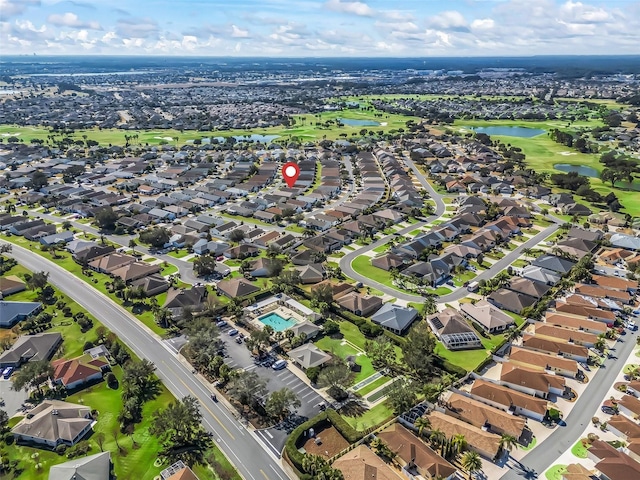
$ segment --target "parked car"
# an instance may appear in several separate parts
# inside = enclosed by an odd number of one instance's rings
[[[285,360],[279,360],[272,364],[272,368],[275,370],[279,370],[284,369],[287,365],[287,361]]]
[[[242,344],[242,338],[238,336],[237,338],[236,336],[235,342],[238,344]]]
[[[617,414],[616,410],[613,408],[609,406],[603,405],[601,408],[602,412],[606,414],[614,415]]]
[[[631,320],[628,324],[629,329],[633,331],[635,331],[637,327],[635,321]]]
[[[227,325],[227,322],[223,320],[216,322],[217,327],[223,327]]]
[[[228,333],[229,336],[234,336],[238,334],[240,332],[236,329],[231,329]]]

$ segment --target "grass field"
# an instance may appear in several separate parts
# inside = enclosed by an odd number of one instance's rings
[[[549,480],[561,480],[562,478],[562,474],[566,472],[566,466],[564,465],[555,465],[551,467],[545,472],[545,477]]]
[[[348,357],[354,357],[356,364],[360,366],[360,371],[355,374],[352,381],[353,384],[357,383],[367,378],[375,373],[374,369],[369,358],[363,354],[357,355],[359,354],[358,350],[347,344],[342,344],[341,340],[337,340],[326,336],[313,343],[319,348],[332,354],[344,360]]]
[[[580,440],[572,447],[571,451],[573,455],[577,457],[582,459],[587,458],[587,447],[584,445],[582,440]]]
[[[393,417],[393,412],[386,402],[383,402],[368,410],[362,415],[353,417],[343,416],[347,423],[357,430],[362,431],[374,426],[378,425]]]
[[[383,376],[366,385],[362,388],[356,391],[356,393],[364,397],[369,393],[387,383],[390,379],[389,377]]]

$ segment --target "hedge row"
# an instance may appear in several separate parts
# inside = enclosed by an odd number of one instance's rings
[[[454,364],[443,358],[436,355],[434,358],[434,365],[438,367],[459,378],[464,377],[468,372],[463,368]]]
[[[333,409],[329,409],[325,412],[327,413],[327,417],[330,422],[349,443],[354,443],[364,437],[364,433],[358,431],[346,422],[346,420]]]

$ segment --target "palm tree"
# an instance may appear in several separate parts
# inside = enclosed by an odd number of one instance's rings
[[[517,439],[512,435],[508,435],[510,434],[503,433],[501,437],[500,444],[500,448],[504,450],[506,450],[510,452],[512,449],[516,449],[518,448]]]
[[[456,457],[465,450],[467,446],[467,442],[465,436],[462,434],[455,434],[450,440],[451,449],[450,452],[452,457]]]
[[[481,471],[482,467],[482,462],[479,454],[473,451],[468,451],[464,453],[461,462],[463,469],[469,472],[469,479],[476,472]]]
[[[129,244],[128,243],[129,248],[131,248],[133,253],[135,253],[135,249],[137,245],[137,244],[134,238],[130,239]]]
[[[423,416],[416,419],[415,423],[414,421],[414,425],[418,430],[418,435],[421,436],[423,435],[425,429],[429,430],[431,428],[431,424],[429,419],[428,418]]]
[[[441,449],[446,441],[446,435],[441,430],[437,429],[436,429],[431,432],[429,439],[433,447],[437,449]]]
[[[303,237],[307,238],[315,236],[317,233],[315,230],[309,227],[308,227],[304,229],[302,233]]]

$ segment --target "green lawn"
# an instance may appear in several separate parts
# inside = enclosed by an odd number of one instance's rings
[[[410,232],[409,233],[410,236],[414,236],[414,237],[424,232],[420,229],[417,229]]]
[[[182,249],[180,250],[172,251],[168,252],[168,255],[174,258],[179,259],[189,255],[189,253],[186,249]]]
[[[315,341],[315,345],[319,348],[332,354],[340,358],[345,359],[350,356],[355,357],[355,363],[360,366],[360,371],[356,373],[352,381],[353,384],[357,383],[367,378],[375,373],[374,369],[369,358],[363,354],[358,355],[359,351],[347,344],[343,345],[341,340],[337,340],[326,336],[319,340]]]
[[[368,410],[362,415],[356,417],[342,416],[355,430],[362,431],[381,424],[390,419],[394,416],[392,409],[384,402],[383,402]]]
[[[387,244],[384,244],[374,248],[373,251],[376,253],[382,253],[387,251],[389,247]]]
[[[286,231],[289,231],[297,233],[303,233],[304,231],[304,227],[296,225],[290,225],[285,228]]]
[[[520,259],[518,259],[511,264],[513,267],[522,268],[523,268],[530,264],[529,263],[528,261]]]
[[[562,480],[562,474],[566,472],[566,465],[555,465],[551,467],[545,472],[545,477],[549,480]]]
[[[582,459],[587,458],[587,447],[584,446],[582,440],[580,440],[572,447],[571,451],[573,455],[577,457]]]
[[[392,284],[392,278],[390,273],[382,269],[377,268],[371,264],[371,257],[362,255],[355,258],[352,262],[352,268],[357,272],[365,277],[374,279],[378,282],[391,288],[401,291],[402,290]]]
[[[178,272],[178,267],[172,264],[168,264],[167,266],[163,266],[161,272],[159,273],[163,276],[171,275]]]
[[[390,380],[390,377],[382,376],[358,390],[356,392],[363,397],[377,388],[382,386]]]

